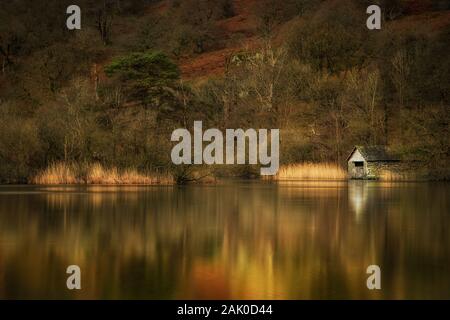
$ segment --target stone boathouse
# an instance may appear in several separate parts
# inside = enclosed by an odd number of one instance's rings
[[[356,146],[347,159],[348,163],[348,170],[349,178],[354,179],[378,179],[384,171],[389,171],[394,172],[398,170],[400,166],[400,160],[387,150],[386,146]]]

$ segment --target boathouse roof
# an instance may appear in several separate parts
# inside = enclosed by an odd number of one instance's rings
[[[386,146],[377,145],[373,145],[371,146],[356,146],[350,154],[347,159],[347,161],[351,158],[355,151],[357,150],[359,151],[366,161],[371,162],[382,161],[380,162],[387,161],[399,161],[400,159],[396,156],[390,152],[388,150]]]

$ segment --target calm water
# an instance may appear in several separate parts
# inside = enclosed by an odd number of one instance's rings
[[[0,186],[0,298],[68,298],[221,299],[355,299],[450,298],[450,186],[446,184],[411,183],[397,184],[355,181],[349,182],[267,184],[263,183],[227,183],[216,186],[160,187],[52,187]],[[66,267],[72,264],[80,265],[82,272],[82,291],[74,292],[66,289]],[[382,290],[377,292],[366,289],[366,267],[373,263],[382,268]]]

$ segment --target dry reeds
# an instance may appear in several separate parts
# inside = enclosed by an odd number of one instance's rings
[[[342,180],[347,178],[347,174],[345,170],[339,166],[335,164],[331,163],[301,163],[297,164],[293,164],[280,167],[278,174],[273,178],[276,180]]]
[[[169,185],[174,184],[174,178],[169,174],[155,174],[149,175],[140,173],[134,169],[130,169],[120,170],[114,167],[110,168],[106,168],[97,163],[83,168],[64,163],[57,163],[51,165],[29,181],[34,184],[45,184],[49,185],[66,184],[87,184],[110,185]]]
[[[57,163],[49,165],[50,166],[37,175],[32,179],[31,178],[31,183],[36,184],[75,184],[79,182],[76,176],[73,166],[63,163]]]
[[[124,185],[144,185],[167,184],[173,184],[174,180],[169,174],[163,175],[145,175],[140,173],[134,169],[127,169],[120,171],[116,168],[111,168],[107,169],[99,164],[95,164],[90,166],[87,172],[86,179],[86,184],[108,184],[113,185],[117,184]]]

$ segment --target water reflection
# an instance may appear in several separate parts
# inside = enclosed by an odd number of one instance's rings
[[[363,181],[352,181],[349,185],[349,201],[355,214],[357,221],[361,220],[367,204],[368,199],[369,187],[367,183]]]
[[[353,299],[450,298],[450,187],[444,184],[394,184],[356,181],[350,182],[301,183],[287,182],[278,185],[263,183],[227,183],[217,186],[153,187],[0,187],[0,298],[63,298],[228,299],[283,299],[338,298]],[[74,292],[65,289],[65,267],[75,263],[82,268],[82,291]],[[382,291],[369,291],[366,287],[366,266],[377,263],[383,270]]]

